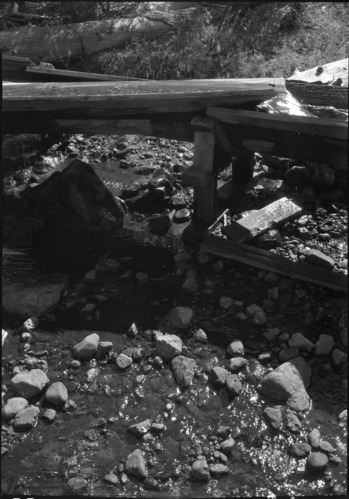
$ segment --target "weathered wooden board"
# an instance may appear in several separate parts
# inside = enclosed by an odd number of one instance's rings
[[[326,64],[317,66],[308,70],[300,72],[299,70],[296,70],[291,76],[287,78],[287,81],[291,81],[311,83],[316,84],[330,84],[338,78],[348,78],[348,58],[343,59]]]
[[[238,242],[246,242],[256,237],[261,235],[269,230],[294,217],[302,212],[302,208],[287,197],[284,197],[249,215],[222,228],[222,232],[232,240]]]
[[[8,56],[3,54],[2,57],[2,81],[11,81],[15,80],[20,81],[28,81],[28,77],[26,73],[27,66],[28,67],[36,66],[29,58],[25,57]]]
[[[135,78],[123,76],[108,75],[96,73],[81,72],[37,67],[27,67],[26,72],[28,76],[28,79],[34,80],[49,81],[72,81],[70,82],[79,81],[143,81],[147,79]]]
[[[238,243],[215,236],[210,235],[201,243],[200,247],[202,251],[262,269],[293,277],[301,280],[306,281],[344,293],[347,293],[347,276],[317,266],[306,263],[292,262],[281,256],[268,251],[244,244]]]
[[[348,109],[348,85],[344,86],[318,85],[317,84],[305,83],[294,81],[286,81],[286,87],[288,91],[302,103],[306,104],[322,106],[333,106],[339,109]]]

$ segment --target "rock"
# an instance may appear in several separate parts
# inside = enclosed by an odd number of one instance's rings
[[[134,435],[138,438],[140,438],[148,432],[150,430],[152,423],[153,422],[149,419],[146,420],[132,425],[128,427],[127,431],[128,431]]]
[[[293,188],[303,188],[307,186],[311,185],[312,180],[312,176],[310,171],[307,167],[303,166],[293,166],[287,171],[285,175],[284,180],[286,184]]]
[[[37,423],[38,418],[40,410],[37,406],[30,405],[26,408],[21,410],[15,417],[14,424],[14,428],[19,431],[24,431],[29,430],[34,427]]]
[[[221,452],[216,450],[215,452],[214,450],[213,456],[216,460],[220,460],[223,464],[227,462],[228,460],[227,456]]]
[[[157,335],[156,340],[156,350],[158,354],[166,360],[170,360],[176,356],[180,355],[182,351],[182,341],[180,337],[172,334],[164,334],[162,335]]]
[[[229,454],[235,444],[235,440],[231,437],[230,437],[220,443],[220,450],[225,454]]]
[[[280,351],[279,354],[279,360],[283,363],[288,361],[298,356],[299,354],[299,348],[297,347],[289,347],[291,348],[286,348]]]
[[[276,229],[272,229],[267,232],[258,238],[257,242],[257,246],[263,249],[269,250],[275,248],[282,246],[283,242],[283,239],[281,233]]]
[[[319,450],[327,454],[333,453],[337,450],[327,441],[320,440],[319,445]]]
[[[331,360],[334,367],[337,368],[344,364],[347,360],[347,354],[336,348],[334,349],[333,350],[331,356]]]
[[[211,369],[209,376],[209,380],[214,386],[218,387],[222,387],[225,385],[228,374],[228,372],[225,368],[217,366]]]
[[[177,306],[169,311],[167,318],[169,327],[175,329],[185,329],[190,326],[194,316],[193,310],[189,307]]]
[[[258,391],[274,400],[281,402],[286,402],[289,407],[295,410],[303,411],[308,409],[310,405],[310,400],[305,388],[309,385],[311,373],[310,368],[304,359],[300,357],[296,357],[290,361],[280,365],[276,370],[267,374],[258,386]]]
[[[196,366],[195,360],[184,356],[178,356],[171,360],[171,366],[176,380],[179,385],[184,388],[188,387],[192,381],[195,373],[195,364]]]
[[[174,218],[177,223],[182,223],[189,220],[191,218],[191,214],[190,210],[184,207],[176,211],[174,215]],[[173,201],[172,199],[172,203],[173,205]]]
[[[231,429],[229,426],[225,426],[221,425],[222,426],[219,426],[216,432],[216,434],[217,436],[222,438],[225,439],[229,436],[232,430]]]
[[[149,220],[149,229],[151,233],[159,235],[162,235],[166,233],[172,223],[172,219],[171,218],[168,214],[163,214],[165,215],[155,215],[150,217]]]
[[[264,335],[265,339],[269,342],[274,342],[281,332],[282,331],[278,328],[269,328],[265,331]]]
[[[266,320],[266,318],[264,310],[259,306],[255,304],[251,304],[253,305],[248,306],[246,310],[247,317],[251,317],[253,322],[257,325],[261,325],[265,324]]]
[[[318,341],[316,342],[315,347],[315,355],[329,355],[331,352],[333,348],[334,344],[334,340],[332,336],[327,334],[321,334]]]
[[[321,452],[313,452],[308,456],[307,460],[307,464],[310,469],[315,472],[320,472],[324,470],[327,467],[328,463],[328,459],[327,455]]]
[[[140,184],[137,182],[132,182],[129,184],[124,186],[120,197],[123,199],[127,199],[135,196],[139,193],[140,189]]]
[[[155,422],[151,424],[151,429],[154,433],[158,434],[166,430],[166,425],[165,425],[162,423],[155,423]]]
[[[125,468],[127,473],[138,478],[142,479],[146,477],[146,473],[145,462],[142,451],[139,449],[135,449],[132,453],[128,455],[126,462]]]
[[[22,274],[20,278],[15,278],[9,283],[3,283],[2,290],[2,304],[3,310],[9,313],[30,316],[34,316],[43,314],[50,308],[59,303],[62,292],[68,285],[68,275],[56,273],[54,274],[36,274],[35,277],[31,275],[27,277]]]
[[[161,487],[159,487],[159,482],[155,479],[152,477],[147,476],[144,480],[142,485],[143,485],[144,488],[148,490],[157,490]]]
[[[193,339],[198,342],[203,343],[207,343],[208,339],[206,333],[201,329],[199,329],[195,331],[193,335]]]
[[[233,372],[237,372],[243,369],[247,363],[247,361],[245,358],[241,357],[236,357],[231,359],[230,358],[228,366],[229,370]]]
[[[311,446],[312,448],[316,450],[319,448],[319,444],[321,439],[321,435],[319,430],[316,428],[315,428],[308,434],[307,438],[308,442]]]
[[[67,483],[67,487],[71,490],[74,495],[78,494],[79,495],[86,491],[88,484],[87,480],[82,477],[77,476],[70,478]]]
[[[234,303],[234,299],[230,298],[231,297],[222,296],[219,301],[220,306],[224,309],[226,310],[232,307]]]
[[[30,332],[34,330],[38,325],[40,321],[39,320],[37,317],[30,317],[23,323],[22,327],[24,330],[25,331]]]
[[[104,481],[108,482],[106,483],[112,483],[110,484],[115,485],[119,483],[119,479],[118,479],[117,475],[116,475],[112,472],[111,472],[104,476]]]
[[[21,397],[16,397],[8,399],[2,411],[2,415],[4,419],[8,420],[13,419],[16,415],[18,413],[22,410],[24,409],[28,406],[28,402],[25,398]]]
[[[302,428],[302,424],[301,422],[293,412],[288,409],[286,412],[286,426],[290,431],[294,432],[298,432]]]
[[[326,165],[317,164],[313,173],[312,179],[314,186],[318,189],[326,189],[324,190],[330,189],[333,185],[335,180],[335,176],[332,168]]]
[[[68,398],[68,393],[67,389],[63,383],[61,382],[54,382],[47,390],[45,396],[46,400],[51,403],[58,406],[64,405],[67,402]]]
[[[303,458],[309,455],[310,454],[312,449],[310,445],[306,443],[300,442],[298,442],[292,446],[289,450],[289,453],[294,456],[298,458]]]
[[[97,351],[98,346],[99,342],[99,335],[96,333],[92,333],[84,338],[84,339],[73,347],[73,354],[77,359],[86,360],[90,359]]]
[[[239,340],[235,340],[229,344],[227,348],[227,351],[229,355],[234,356],[240,356],[244,354],[244,347],[243,343]]]
[[[279,407],[274,407],[268,406],[264,409],[263,414],[270,425],[274,430],[278,430],[281,428],[282,424],[282,415],[281,408]]]
[[[343,410],[338,416],[339,420],[345,422],[347,421],[347,409]]]
[[[191,469],[191,475],[195,480],[202,481],[207,481],[210,479],[210,475],[208,465],[205,459],[201,459],[203,460],[197,460],[193,462]]]
[[[288,345],[291,347],[295,347],[300,349],[301,350],[311,351],[314,347],[314,344],[300,333],[296,333],[292,335],[292,336],[288,341]]]
[[[209,466],[209,470],[210,474],[213,478],[217,478],[223,475],[225,475],[229,473],[230,472],[229,468],[225,465],[221,464],[213,464]]]
[[[325,268],[331,269],[335,266],[335,261],[330,257],[326,255],[320,251],[316,249],[311,249],[306,253],[305,257],[308,262]]]
[[[130,357],[122,353],[116,358],[116,365],[120,368],[118,369],[123,369],[121,370],[128,368],[133,363],[133,359]]]
[[[50,423],[54,421],[54,420],[57,416],[57,412],[53,409],[52,408],[48,408],[42,413],[41,417],[48,420]]]
[[[41,393],[49,382],[50,381],[46,374],[42,370],[38,369],[33,369],[33,370],[16,374],[11,380],[11,384],[14,390],[24,398],[29,399]]]
[[[102,341],[98,343],[98,345],[96,355],[96,359],[99,360],[101,360],[105,358],[112,349],[113,347],[113,343],[110,341]]]
[[[230,395],[235,397],[236,396],[242,391],[242,387],[241,382],[239,378],[236,374],[228,374],[226,381],[227,390],[229,394]]]

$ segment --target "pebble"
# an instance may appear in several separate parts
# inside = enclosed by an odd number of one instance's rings
[[[46,374],[42,370],[38,369],[33,369],[28,372],[21,372],[17,374],[12,378],[10,382],[14,390],[20,395],[24,398],[28,399],[41,393],[46,386],[50,381]]]
[[[314,349],[314,344],[303,335],[304,334],[298,333],[294,333],[288,341],[288,345],[291,347],[296,347],[300,349],[301,350],[312,351],[310,350]]]
[[[347,409],[343,410],[338,416],[339,420],[344,422],[347,421]]]
[[[207,343],[208,339],[206,333],[201,329],[199,329],[195,331],[193,335],[193,339],[198,342],[203,343]]]
[[[290,431],[294,432],[298,432],[302,428],[302,424],[298,417],[292,412],[292,411],[288,410],[286,412],[286,426]]]
[[[307,438],[308,442],[312,447],[312,448],[316,450],[319,449],[319,444],[321,439],[321,435],[320,431],[316,428],[315,428],[308,434]]]
[[[32,429],[37,423],[38,418],[40,411],[38,407],[31,405],[26,408],[21,410],[15,417],[14,422],[14,428],[19,431],[26,431]]]
[[[107,357],[108,353],[112,350],[113,346],[113,343],[110,341],[100,341],[97,348],[96,357],[97,360],[101,360]]]
[[[220,443],[219,448],[224,454],[229,454],[235,444],[235,440],[231,437],[227,438],[227,439]]]
[[[14,418],[19,412],[27,407],[29,403],[28,402],[25,398],[21,397],[16,397],[8,399],[2,411],[2,415],[4,419],[9,420]]]
[[[216,435],[224,439],[230,435],[231,431],[232,431],[230,427],[228,426],[220,425],[222,426],[219,426],[216,432]]]
[[[246,308],[246,312],[247,316],[252,318],[252,322],[257,325],[262,325],[266,323],[266,316],[264,310],[259,306],[255,304],[252,304]]]
[[[308,456],[307,460],[307,464],[312,471],[317,472],[323,471],[327,466],[328,464],[329,459],[328,459],[327,455],[321,452],[313,452]]]
[[[184,207],[176,211],[174,215],[174,218],[177,223],[181,223],[187,221],[191,218],[191,214],[190,210]]]
[[[99,336],[97,333],[93,333],[87,336],[80,342],[73,347],[73,355],[78,359],[83,360],[87,360],[91,358],[97,351],[98,346],[99,342]]]
[[[196,366],[195,360],[184,356],[178,356],[171,360],[171,366],[176,380],[179,385],[184,388],[188,387],[191,383],[194,377],[195,371],[195,364]]]
[[[104,476],[104,481],[105,481],[114,485],[118,484],[119,483],[119,479],[118,479],[117,475],[116,475],[112,472],[111,472]]]
[[[47,408],[42,414],[41,417],[46,419],[51,423],[57,416],[57,411],[51,408]]]
[[[184,329],[188,328],[191,324],[194,317],[194,313],[192,309],[188,307],[179,306],[170,310],[167,316],[168,324],[170,328],[177,329]]]
[[[324,441],[320,440],[319,445],[319,449],[327,454],[333,453],[337,450],[327,441]]]
[[[241,357],[234,357],[229,360],[228,367],[230,371],[234,372],[238,372],[243,369],[246,365],[247,364],[247,360],[245,358]]]
[[[179,336],[171,334],[165,334],[161,335],[156,335],[156,350],[158,354],[166,360],[170,360],[182,353],[182,348],[183,346],[181,338]]]
[[[161,433],[166,430],[166,425],[162,423],[158,423],[154,422],[151,425],[151,430],[156,433],[158,434]]]
[[[219,301],[220,306],[224,309],[226,310],[232,307],[234,303],[234,301],[232,298],[224,296],[222,296]]]
[[[337,368],[344,364],[347,360],[347,354],[336,348],[332,350],[331,359],[333,366]]]
[[[242,390],[242,386],[241,382],[239,378],[236,374],[228,374],[226,381],[227,390],[229,394],[235,397],[235,396],[239,395]]]
[[[279,360],[282,362],[286,362],[291,359],[297,357],[299,353],[299,348],[297,347],[289,347],[291,348],[286,348],[280,351],[279,354]]]
[[[144,479],[142,486],[143,485],[144,488],[148,490],[157,490],[161,487],[159,487],[159,483],[155,478],[148,476]]]
[[[30,332],[34,330],[38,325],[40,321],[39,320],[37,317],[30,317],[23,323],[22,327],[25,331]]]
[[[152,423],[153,422],[149,419],[140,422],[132,425],[128,427],[127,431],[128,431],[134,435],[138,438],[140,438],[148,432],[150,430]]]
[[[132,358],[122,353],[116,358],[116,364],[121,370],[128,368],[133,362]]]
[[[320,251],[316,249],[310,249],[305,255],[308,262],[325,268],[331,269],[335,266],[335,261],[330,257],[326,255]]]
[[[134,323],[132,323],[127,332],[127,335],[131,337],[136,337],[138,334],[138,329],[136,324]]]
[[[327,334],[321,334],[318,340],[315,345],[315,352],[314,350],[315,355],[329,355],[331,352],[333,348],[334,344],[334,340],[332,336]]]
[[[292,455],[298,458],[303,458],[307,456],[311,453],[312,449],[312,448],[309,444],[301,442],[297,442],[296,444],[291,447],[289,451],[291,455]]]
[[[222,260],[218,260],[213,266],[214,270],[218,273],[221,273],[224,267],[224,264]]]
[[[229,344],[227,348],[227,351],[229,355],[234,356],[240,356],[244,354],[244,347],[243,343],[239,340],[235,340]]]
[[[213,478],[217,478],[230,472],[229,468],[226,465],[222,464],[213,464],[209,466],[209,471],[211,475]]]
[[[67,483],[67,487],[75,494],[80,494],[86,491],[87,487],[88,487],[88,483],[86,479],[82,477],[77,476],[69,479]]]
[[[278,328],[268,328],[263,334],[265,338],[268,342],[274,342],[281,332],[282,331]]]
[[[98,261],[95,268],[96,271],[105,272],[105,271],[112,272],[116,272],[120,270],[121,265],[117,260],[105,258]]]
[[[219,388],[219,387],[223,387],[226,383],[228,372],[225,368],[218,366],[212,368],[209,374],[209,381],[215,386]]]
[[[282,416],[281,407],[276,407],[268,406],[264,409],[263,414],[271,426],[274,430],[278,430],[281,428],[282,424]]]
[[[125,466],[126,472],[135,477],[140,478],[146,478],[146,471],[145,462],[142,451],[140,449],[136,449],[128,455]]]
[[[195,479],[199,481],[207,481],[210,479],[210,475],[208,465],[205,459],[202,459],[194,461],[191,467],[191,476]]]
[[[81,367],[81,362],[79,360],[75,359],[71,361],[70,366],[73,369],[77,369]]]
[[[68,393],[67,389],[63,383],[61,382],[56,382],[51,384],[51,385],[47,390],[45,396],[46,400],[51,403],[57,406],[59,406],[63,405],[67,402],[68,398]]]

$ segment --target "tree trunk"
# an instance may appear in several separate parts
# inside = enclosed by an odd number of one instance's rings
[[[152,40],[160,37],[175,29],[176,15],[172,14],[160,15],[158,13],[131,19],[108,20],[102,21],[92,21],[84,23],[42,27],[32,26],[27,26],[14,31],[0,31],[0,50],[7,55],[27,57],[36,63],[43,62],[50,62],[78,56],[84,56],[98,52],[102,50],[116,48],[124,48],[126,44],[132,41]]]

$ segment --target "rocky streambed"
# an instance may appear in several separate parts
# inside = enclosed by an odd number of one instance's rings
[[[3,327],[6,337],[2,353],[2,494],[171,497],[238,497],[292,495],[307,496],[346,495],[347,297],[327,289],[191,250],[169,252],[162,248],[147,248],[119,241],[112,247],[94,249],[74,277],[67,273],[79,261],[84,243],[74,253],[68,245],[69,266],[56,261],[60,273],[53,285],[32,280],[30,298],[24,293],[14,313],[14,299],[3,315]],[[174,194],[181,198],[180,171],[190,161],[191,145],[168,142],[143,141],[122,156],[128,165],[117,158],[120,171],[143,167],[144,186],[132,197],[127,190],[135,179],[133,170],[116,179],[104,161],[100,176],[137,213],[135,202],[145,196],[143,218],[186,209],[190,214],[192,207],[189,190],[184,205],[172,205]],[[314,214],[310,203],[308,218],[280,230],[283,243],[273,248],[290,248],[290,240],[298,250],[300,241],[322,241],[315,232],[306,240],[299,228],[306,226],[309,231],[326,223],[320,219],[327,216],[340,228],[316,231],[344,244],[331,265],[335,271],[347,271],[341,263],[347,257],[344,234],[347,215],[341,201],[318,201]],[[31,242],[41,223],[27,223],[31,214],[22,211],[20,192],[52,170],[48,161],[33,161],[27,177],[12,174],[6,179],[7,203],[5,237],[14,236],[15,219]],[[265,188],[252,190],[240,211],[259,207],[259,201],[269,195]],[[87,152],[90,143],[73,136],[63,148],[76,147],[68,154]],[[148,166],[161,171],[162,181],[150,186]],[[54,265],[60,238],[58,231],[49,248]],[[163,211],[148,204],[161,198]],[[11,269],[3,284],[10,284],[16,269]],[[59,143],[47,156],[56,159]],[[28,256],[27,265],[33,265],[34,251]],[[325,245],[320,248],[325,256],[331,250]],[[128,147],[120,143],[115,154]],[[95,152],[111,151],[110,145]],[[171,218],[172,225],[184,222]],[[28,312],[36,307],[36,316]]]

